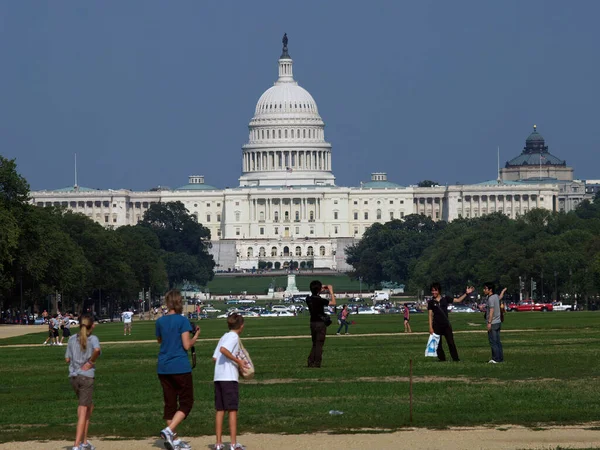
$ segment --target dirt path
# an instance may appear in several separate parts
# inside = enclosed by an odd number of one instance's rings
[[[250,450],[257,450],[281,448],[288,450],[312,450],[338,448],[348,450],[383,449],[440,450],[511,449],[552,449],[558,446],[565,448],[580,448],[600,447],[600,428],[591,423],[584,426],[556,427],[536,431],[518,426],[506,426],[493,429],[481,428],[456,428],[448,430],[435,430],[413,429],[391,433],[366,433],[341,435],[333,434],[292,435],[248,434],[240,436],[240,441]],[[100,450],[142,450],[163,448],[162,441],[155,439],[135,440],[137,441],[113,440],[93,440],[94,445]],[[71,450],[72,442],[62,441],[51,441],[47,442],[25,442],[0,444],[0,450],[12,450],[17,448],[21,450]],[[194,450],[212,449],[214,444],[214,436],[204,436],[188,439]]]

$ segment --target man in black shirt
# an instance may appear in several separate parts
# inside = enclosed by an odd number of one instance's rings
[[[321,281],[316,280],[311,282],[310,287],[311,295],[307,297],[306,301],[310,315],[310,325],[312,341],[312,348],[308,358],[308,367],[320,368],[321,366],[323,348],[326,336],[326,332],[327,326],[324,321],[323,316],[325,315],[324,308],[330,305],[335,306],[336,302],[332,285],[322,285]],[[331,300],[324,299],[319,295],[322,291],[326,291],[330,294]]]
[[[475,289],[472,287],[468,287],[466,293],[455,299],[451,297],[441,295],[441,288],[440,284],[436,282],[431,285],[432,300],[428,301],[429,329],[430,334],[436,334],[440,336],[440,340],[437,350],[438,359],[441,361],[446,361],[446,356],[442,346],[442,337],[446,338],[452,359],[456,362],[460,360],[454,340],[452,328],[448,316],[448,305],[457,302],[461,302]]]

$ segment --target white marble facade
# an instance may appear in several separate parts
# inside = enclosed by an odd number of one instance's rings
[[[155,189],[143,192],[126,190],[95,190],[78,187],[31,192],[31,202],[39,206],[60,205],[81,213],[108,227],[138,224],[150,205],[158,202],[181,201],[197,220],[211,231],[212,251],[220,270],[258,268],[259,261],[283,264],[292,260],[312,264],[316,268],[349,270],[345,260],[345,248],[362,237],[366,229],[374,223],[383,223],[415,213],[424,214],[435,220],[451,221],[459,217],[476,217],[495,212],[501,212],[513,218],[534,208],[566,211],[575,207],[585,194],[585,182],[546,180],[537,183],[503,182],[494,181],[475,185],[457,185],[422,188],[414,186],[404,187],[388,181],[386,173],[373,173],[370,181],[355,187],[336,187],[332,167],[332,147],[325,139],[324,125],[312,96],[293,79],[292,62],[286,47],[279,61],[279,76],[274,85],[261,96],[249,125],[249,141],[243,146],[242,169],[239,187],[222,189],[204,184],[204,176],[194,175],[189,177],[188,184],[178,189]]]

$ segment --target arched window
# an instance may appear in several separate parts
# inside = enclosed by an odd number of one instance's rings
[[[320,256],[325,256],[325,248],[324,246],[320,246],[319,252],[320,254]]]
[[[293,140],[294,136],[294,131],[295,130],[291,129],[291,137]]]
[[[278,130],[278,136],[280,140],[282,136],[281,130]]]
[[[303,129],[303,138],[306,138],[306,129]]]
[[[263,140],[265,137],[265,135],[264,130],[261,130],[261,136]]]
[[[240,213],[241,212],[237,211],[235,213],[235,218],[236,222],[239,222],[240,220]]]
[[[299,211],[296,211],[295,214],[295,221],[299,221],[300,220],[300,216]]]
[[[314,255],[314,251],[312,246],[308,246],[307,251],[307,256],[312,256]]]
[[[277,247],[272,247],[271,251],[271,255],[272,257],[276,257],[277,255]]]
[[[309,219],[310,221],[314,221],[314,211],[310,211],[309,214]]]
[[[249,258],[253,257],[253,249],[252,247],[248,247],[247,252],[247,257]]]
[[[377,220],[381,220],[382,216],[382,213],[380,209],[379,208],[376,212],[376,214]]]
[[[259,250],[259,257],[265,257],[266,255],[265,247],[260,247]]]
[[[284,132],[284,136],[287,140],[288,136],[288,131],[286,128]]]
[[[297,129],[297,138],[300,138],[300,129]]]
[[[368,212],[364,212],[364,220],[368,220],[369,215]]]
[[[264,221],[264,212],[262,211],[260,211],[259,215],[259,219],[260,221]]]
[[[299,246],[298,245],[295,249],[295,256],[301,256],[301,247]]]
[[[289,213],[290,212],[286,211],[284,213],[284,221],[288,222],[289,220]]]
[[[286,245],[283,249],[283,256],[289,256],[290,254],[289,247],[287,246]]]
[[[270,137],[270,133],[269,130],[266,130],[267,134],[267,139],[271,138]]]
[[[274,222],[279,222],[279,213],[280,212],[276,211],[274,213]]]

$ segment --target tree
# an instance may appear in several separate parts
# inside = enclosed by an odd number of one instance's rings
[[[187,280],[204,285],[213,278],[215,262],[212,256],[207,252],[210,247],[210,231],[197,222],[194,216],[190,214],[181,202],[164,203],[152,204],[146,212],[140,225],[149,228],[157,235],[161,247],[170,285],[172,286],[180,281],[184,273]],[[196,260],[195,264],[184,255],[192,257]]]
[[[17,172],[15,160],[8,160],[0,155],[0,205],[4,208],[9,209],[26,204],[29,197],[29,186],[26,180]]]
[[[417,183],[418,188],[419,187],[432,187],[440,185],[438,184],[440,183],[430,180],[424,180]]]

